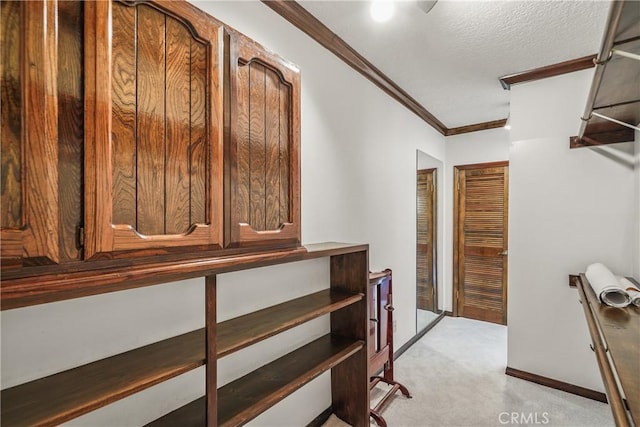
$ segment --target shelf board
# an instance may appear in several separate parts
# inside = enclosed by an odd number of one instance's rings
[[[3,425],[57,425],[166,380],[201,366],[205,363],[204,329],[200,329],[59,373],[3,390],[0,395],[1,401],[1,415]]]
[[[146,427],[173,427],[177,426],[184,427],[202,427],[206,426],[206,397],[201,397],[157,419],[146,425]]]
[[[223,322],[218,324],[217,337],[217,354],[219,358],[227,355],[308,321],[362,300],[363,294],[348,294],[327,289],[310,295],[299,298]]]
[[[337,365],[365,347],[363,341],[345,339],[328,334],[218,389],[218,426],[236,426],[246,423],[321,374]],[[156,420],[148,425],[155,427],[180,425],[184,427],[205,425],[205,411],[204,398],[200,398]]]
[[[119,399],[203,365],[205,361],[205,329],[195,331],[104,359],[5,390],[1,392],[2,419],[7,425],[24,424],[34,425],[55,424],[69,420]],[[308,321],[362,300],[363,294],[348,294],[328,289],[220,323],[217,327],[217,355],[221,357]]]
[[[0,309],[4,310],[93,295],[211,275],[260,267],[363,251],[368,250],[368,244],[356,244],[328,242],[287,249],[278,249],[260,252],[226,254],[230,251],[209,256],[192,257],[192,254],[182,254],[177,258],[150,257],[146,258],[86,261],[64,266],[43,266],[27,268],[13,272],[4,272],[0,285]]]

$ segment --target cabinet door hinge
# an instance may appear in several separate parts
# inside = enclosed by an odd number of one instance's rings
[[[85,234],[85,230],[83,226],[78,226],[76,236],[77,236],[77,240],[76,245],[77,243],[77,249],[80,250],[84,248]]]

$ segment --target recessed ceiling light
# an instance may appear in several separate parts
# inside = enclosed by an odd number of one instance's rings
[[[370,9],[370,13],[373,20],[377,22],[385,22],[389,20],[393,15],[395,10],[395,6],[392,1],[388,0],[373,0]]]

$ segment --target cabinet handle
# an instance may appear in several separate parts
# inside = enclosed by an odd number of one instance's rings
[[[388,304],[389,305],[384,306],[384,309],[388,311],[394,311],[394,307],[392,305]]]
[[[373,322],[378,323],[379,321],[380,320],[373,318],[368,319]]]
[[[595,348],[594,348],[593,344],[590,344],[589,346],[592,351],[595,352]]]

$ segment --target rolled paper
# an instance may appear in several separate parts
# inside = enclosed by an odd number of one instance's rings
[[[627,307],[631,302],[631,298],[628,292],[623,286],[618,279],[607,267],[600,263],[592,263],[587,268],[585,274],[594,292],[603,303],[613,307]]]

